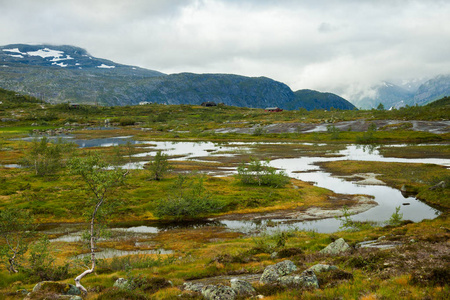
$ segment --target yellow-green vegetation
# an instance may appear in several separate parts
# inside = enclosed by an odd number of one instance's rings
[[[83,222],[83,212],[80,208],[88,196],[84,188],[84,184],[74,176],[61,172],[51,177],[40,177],[35,175],[27,169],[3,168],[0,183],[1,192],[0,205],[2,209],[9,207],[15,207],[28,210],[42,223],[57,222]],[[214,195],[214,199],[221,203],[221,208],[215,215],[222,213],[236,213],[261,212],[282,209],[306,209],[313,206],[338,207],[349,202],[328,199],[340,197],[330,191],[294,179],[283,187],[275,188],[268,186],[249,185],[243,184],[235,177],[217,177],[207,176],[203,181],[204,188],[210,195]],[[178,175],[170,174],[165,179],[157,181],[149,181],[149,172],[145,170],[132,170],[125,181],[125,185],[117,188],[114,193],[114,197],[123,201],[109,216],[110,221],[139,220],[150,220],[155,219],[153,212],[159,201],[166,201],[171,195],[180,191],[177,183]]]
[[[450,147],[444,144],[444,145],[435,144],[433,145],[411,145],[399,147],[380,147],[379,151],[383,156],[388,157],[418,158],[424,158],[422,157],[433,158],[442,158],[446,159],[450,158]]]
[[[450,209],[450,170],[445,167],[432,164],[393,163],[387,163],[360,161],[334,161],[320,164],[322,167],[336,175],[351,175],[361,173],[372,173],[381,174],[376,177],[390,186],[398,189],[402,189],[406,192],[414,194],[420,199],[432,205],[446,209]],[[444,182],[443,186],[437,185],[441,182]]]
[[[256,109],[219,106],[210,108],[186,105],[169,106],[159,105],[116,107],[82,106],[76,109],[65,104],[51,105],[0,90],[0,117],[4,119],[0,128],[0,164],[20,163],[33,149],[32,143],[13,139],[26,136],[32,131],[64,127],[67,133],[79,138],[92,138],[133,135],[136,140],[210,140],[224,142],[223,154],[236,154],[217,158],[204,157],[197,161],[170,160],[171,171],[155,181],[149,169],[130,170],[123,185],[115,187],[107,196],[121,201],[107,214],[108,220],[131,226],[164,224],[166,229],[153,233],[131,234],[113,231],[108,239],[98,241],[97,246],[125,250],[170,250],[161,254],[140,254],[98,260],[95,273],[82,280],[89,293],[82,299],[202,299],[200,295],[183,292],[179,289],[185,281],[228,284],[231,277],[249,276],[258,293],[270,299],[450,299],[450,267],[448,258],[450,234],[449,205],[449,169],[435,165],[373,162],[337,161],[322,163],[321,167],[336,175],[355,176],[360,173],[376,173],[378,178],[390,186],[416,194],[420,199],[440,209],[442,213],[435,219],[414,223],[397,219],[397,224],[380,227],[363,226],[359,231],[339,231],[329,234],[293,229],[283,231],[273,228],[270,221],[254,236],[228,230],[224,225],[209,226],[209,221],[192,223],[192,226],[179,226],[166,214],[155,216],[157,206],[174,198],[213,199],[217,205],[214,210],[197,210],[196,218],[217,218],[226,215],[244,219],[247,214],[260,215],[276,212],[305,211],[309,208],[341,209],[355,204],[353,197],[334,193],[306,182],[293,179],[274,186],[243,182],[234,176],[214,177],[200,172],[213,172],[220,167],[233,168],[254,158],[259,160],[307,156],[332,156],[344,148],[346,142],[370,144],[381,142],[440,142],[438,146],[383,147],[381,151],[389,156],[448,158],[449,133],[438,134],[411,130],[411,120],[448,120],[449,107],[411,107],[390,111],[288,111],[269,113]],[[77,175],[69,173],[65,164],[68,158],[61,155],[61,166],[42,177],[30,168],[0,168],[0,208],[2,212],[8,209],[28,212],[39,223],[51,229],[52,223],[79,223],[76,228],[85,228],[84,205],[90,196],[86,191],[86,183]],[[84,241],[51,241],[47,239],[63,236],[65,232],[42,231],[35,237],[25,236],[29,250],[24,253],[16,274],[10,273],[6,264],[0,268],[0,299],[23,299],[22,290],[30,291],[37,282],[47,280],[73,284],[75,276],[87,268],[86,261],[72,259],[79,254],[90,252]],[[304,288],[290,289],[275,285],[260,285],[257,279],[265,267],[286,259],[293,261],[301,271],[318,263],[336,265],[340,271],[318,274],[320,288],[313,290]],[[400,120],[377,130],[343,131],[332,127],[326,132],[309,133],[293,130],[281,132],[217,133],[212,130],[223,128],[251,128],[258,125],[285,124],[330,124],[352,120]],[[94,150],[109,162],[137,160],[129,152],[140,153],[148,150],[123,146],[77,149],[69,156],[86,157]],[[330,256],[317,252],[341,236],[353,247],[346,255]],[[358,242],[380,239],[386,243],[397,242],[396,247],[387,250],[356,248]],[[237,150],[225,147],[228,141],[268,141],[272,143],[249,145],[250,150]],[[135,290],[119,290],[112,285],[120,277],[129,279]],[[35,295],[36,299],[55,299],[55,291],[50,288]],[[108,130],[83,130],[84,126],[100,127],[113,126]],[[180,175],[187,175],[185,185],[180,185]]]

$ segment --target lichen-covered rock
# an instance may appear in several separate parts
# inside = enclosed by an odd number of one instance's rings
[[[221,285],[208,285],[203,288],[201,292],[204,297],[208,300],[232,300],[236,299],[237,295],[235,291],[230,287]]]
[[[324,254],[328,254],[335,255],[342,253],[349,250],[350,248],[351,247],[347,244],[343,238],[340,238],[338,239],[332,243],[331,243],[326,247],[324,249],[320,250],[320,253]]]
[[[230,280],[231,286],[232,289],[240,296],[247,296],[256,294],[256,291],[250,283],[246,281],[234,278]]]
[[[118,288],[121,289],[127,289],[131,286],[130,285],[127,279],[123,278],[118,278],[115,282],[113,286]]]
[[[297,270],[296,266],[293,262],[289,260],[285,260],[274,265],[267,266],[264,271],[260,279],[260,282],[264,284],[272,282],[275,282],[279,277],[287,275]]]
[[[28,290],[24,289],[20,289],[22,290],[17,290],[16,293],[17,294],[27,295],[29,293]]]
[[[317,278],[315,274],[312,270],[307,270],[298,275],[291,275],[279,277],[276,281],[281,285],[289,287],[302,287],[315,288],[319,288],[319,283]]]
[[[335,266],[333,266],[325,264],[317,264],[307,269],[313,271],[315,274],[323,272],[326,272],[332,270],[339,269]]]
[[[183,285],[183,289],[187,291],[191,291],[201,293],[201,292],[204,287],[204,285],[200,283],[196,283],[186,282]]]
[[[43,291],[47,291],[56,293],[64,295],[80,295],[81,293],[80,289],[75,286],[71,284],[55,282],[51,281],[43,281],[35,285],[32,291],[33,292]]]

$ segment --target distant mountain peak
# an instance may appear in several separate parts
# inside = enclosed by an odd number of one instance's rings
[[[205,101],[221,103],[228,105],[261,108],[275,106],[286,109],[297,109],[303,107],[310,109],[328,109],[332,107],[343,109],[354,108],[345,100],[333,94],[323,94],[313,91],[314,99],[308,102],[306,98],[300,100],[286,84],[266,77],[249,77],[231,74],[203,74],[183,73],[167,75],[156,71],[121,64],[92,56],[85,49],[66,45],[37,45],[13,44],[0,47],[0,87],[18,92],[41,96],[44,101],[55,102],[99,103],[106,105],[133,105],[143,102],[174,104],[200,104]]]
[[[408,105],[422,105],[446,96],[450,96],[450,75],[441,74],[427,80],[423,78],[403,80],[398,85],[387,81],[383,81],[379,84],[374,86],[367,90],[355,95],[353,95],[350,101],[359,107],[366,108],[375,108],[381,103],[386,107],[399,108]]]
[[[77,47],[65,45],[59,46],[42,44],[40,45],[13,44],[0,47],[0,57],[3,63],[18,63],[41,66],[78,69],[89,68],[115,68],[117,64],[113,63],[114,62],[94,58],[84,49]]]

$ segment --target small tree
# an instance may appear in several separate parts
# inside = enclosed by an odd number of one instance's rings
[[[113,188],[123,183],[124,179],[128,173],[119,168],[111,169],[111,166],[101,159],[98,154],[90,154],[84,158],[73,158],[69,163],[70,172],[75,175],[79,175],[86,184],[86,188],[92,197],[86,201],[87,213],[89,224],[88,237],[91,256],[91,268],[86,270],[81,274],[75,278],[76,286],[86,293],[88,291],[80,284],[81,278],[95,271],[96,261],[95,256],[96,244],[99,237],[99,232],[96,223],[97,219],[101,217],[102,208],[105,204],[111,204],[115,200],[108,197]]]
[[[327,125],[327,132],[331,134],[331,139],[339,139],[340,130],[335,126],[333,125]]]
[[[111,164],[116,165],[121,165],[127,162],[131,163],[132,161],[132,157],[135,153],[135,146],[129,141],[127,141],[127,143],[123,145],[115,146],[113,149],[113,155],[111,160]]]
[[[168,161],[168,155],[163,153],[159,150],[152,161],[149,165],[149,169],[151,173],[151,178],[158,181],[162,179],[171,168],[171,167]]]
[[[28,275],[33,276],[38,278],[42,281],[55,280],[61,280],[67,278],[69,265],[67,262],[65,265],[57,266],[55,264],[56,258],[54,254],[55,250],[53,246],[47,235],[44,235],[36,241],[30,246],[28,262],[29,262],[29,267],[25,271]]]
[[[401,224],[403,219],[403,213],[400,213],[401,206],[397,206],[395,209],[395,211],[391,216],[389,220],[387,221],[386,222],[387,225],[397,226]]]
[[[33,140],[31,148],[28,152],[23,160],[23,164],[30,167],[34,169],[36,176],[45,176],[52,175],[59,171],[63,166],[64,156],[68,154],[73,147],[73,143],[65,143],[62,139],[58,139],[56,143],[50,143],[50,140],[46,137],[41,138]]]
[[[205,215],[219,211],[224,206],[221,202],[213,198],[206,190],[203,183],[203,177],[199,177],[189,178],[188,176],[180,174],[171,189],[171,193],[167,199],[159,201],[155,210],[155,217],[171,219],[178,221],[186,219],[197,219],[205,216]]]
[[[36,227],[34,223],[34,219],[30,213],[26,211],[17,209],[8,208],[0,211],[0,237],[4,240],[5,244],[0,247],[0,255],[6,264],[10,273],[18,273],[19,260],[23,254],[27,251],[28,247],[27,239],[34,235]]]
[[[269,162],[262,162],[254,158],[248,165],[242,163],[237,169],[238,174],[236,176],[242,183],[247,184],[263,186],[279,187],[283,186],[289,182],[289,178],[284,171],[277,172],[276,168],[269,166]]]

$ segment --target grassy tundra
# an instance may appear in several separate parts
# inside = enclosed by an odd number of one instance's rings
[[[266,231],[261,227],[259,236],[251,236],[216,226],[199,226],[205,218],[219,218],[224,215],[241,216],[288,211],[303,212],[312,207],[335,209],[351,208],[356,199],[302,181],[283,178],[281,171],[264,169],[266,159],[306,156],[333,156],[348,143],[374,144],[399,143],[408,145],[400,148],[381,147],[380,151],[388,157],[431,157],[449,159],[449,131],[438,133],[412,130],[415,121],[448,122],[449,111],[448,100],[441,106],[411,107],[389,111],[376,110],[362,111],[288,111],[268,113],[261,109],[231,107],[171,106],[153,104],[144,106],[110,107],[84,106],[73,108],[66,104],[51,105],[32,98],[0,90],[0,116],[3,120],[0,129],[0,165],[17,164],[31,166],[26,168],[0,167],[0,208],[2,213],[10,209],[30,215],[37,230],[27,230],[25,249],[16,259],[17,273],[8,268],[7,242],[3,237],[0,243],[3,264],[0,269],[0,299],[23,299],[21,289],[30,291],[37,282],[48,280],[73,284],[76,276],[90,266],[90,262],[72,257],[91,251],[84,241],[48,240],[62,236],[61,232],[43,231],[54,223],[67,223],[71,226],[87,229],[84,203],[90,198],[85,181],[77,174],[68,170],[67,163],[72,157],[85,158],[97,153],[108,163],[115,165],[137,160],[131,155],[143,151],[138,144],[115,147],[78,148],[68,145],[23,141],[18,138],[50,131],[86,138],[132,135],[136,141],[161,140],[186,141],[262,141],[275,142],[268,144],[255,144],[249,152],[228,149],[230,156],[224,156],[218,160],[171,160],[166,172],[157,181],[152,171],[152,157],[144,170],[130,170],[123,183],[106,194],[116,205],[104,208],[102,221],[114,222],[114,226],[150,224],[175,224],[174,220],[198,225],[142,234],[125,234],[114,231],[98,242],[97,247],[121,250],[169,250],[161,253],[132,255],[97,260],[95,272],[82,279],[88,293],[83,299],[202,299],[201,295],[182,292],[179,288],[184,282],[195,280],[210,283],[215,279],[226,283],[228,277],[261,273],[266,266],[287,259],[292,261],[302,270],[318,263],[336,265],[342,272],[318,273],[320,289],[295,289],[253,283],[258,293],[269,299],[448,299],[450,295],[448,283],[450,278],[449,249],[450,222],[448,218],[450,174],[449,169],[435,165],[346,161],[322,162],[321,167],[337,176],[350,176],[360,173],[376,173],[378,179],[397,189],[405,188],[430,205],[439,208],[442,214],[435,219],[414,223],[405,220],[386,226],[362,226],[357,230],[339,230],[332,234],[323,234],[312,231]],[[235,168],[251,161],[257,169],[267,176],[263,181],[250,178],[255,169],[238,176],[215,177],[207,174],[220,168]],[[353,248],[348,254],[337,256],[319,254],[319,250],[342,236]],[[382,237],[385,242],[396,242],[402,245],[387,250],[355,248],[356,243]],[[119,277],[127,278],[133,285],[133,289],[120,290],[112,286]],[[306,133],[304,129],[319,123],[328,125],[328,131]],[[36,294],[33,299],[53,299],[57,291],[50,289]],[[349,121],[361,121],[359,127],[340,129],[339,124]],[[425,142],[434,144],[429,146],[410,145]],[[278,124],[279,131],[270,131]],[[110,130],[98,129],[108,125]],[[396,120],[387,124],[384,120]]]

